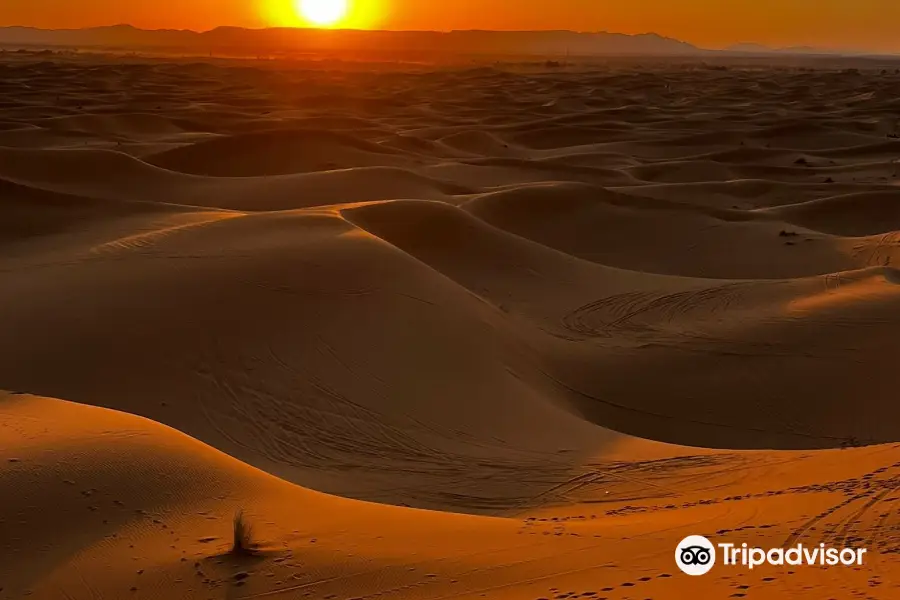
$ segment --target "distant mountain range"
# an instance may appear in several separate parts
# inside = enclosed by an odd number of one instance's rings
[[[221,27],[205,32],[186,30],[143,30],[127,24],[92,28],[55,30],[16,26],[0,28],[0,46],[66,47],[201,53],[213,52],[249,54],[314,53],[340,50],[353,53],[398,54],[529,55],[545,57],[571,56],[752,56],[791,55],[872,56],[862,51],[827,49],[804,46],[774,48],[756,43],[740,43],[721,50],[703,49],[686,42],[652,33],[632,35],[606,32],[542,31],[499,31],[465,30],[445,32],[425,31],[329,30],[294,28],[249,29],[236,27]]]
[[[210,51],[283,52],[312,52],[339,49],[349,51],[410,52],[479,54],[580,55],[659,55],[663,56],[696,55],[708,52],[685,42],[653,34],[630,35],[614,33],[581,33],[569,31],[454,31],[450,32],[416,31],[325,30],[286,28],[252,29],[222,27],[206,32],[183,30],[142,30],[126,24],[85,29],[51,30],[23,27],[0,28],[0,44],[11,45]]]
[[[842,55],[846,56],[867,55],[872,54],[861,50],[832,49],[808,46],[795,46],[775,48],[757,43],[740,43],[728,47],[724,50],[731,53],[754,54],[781,54],[804,55]]]

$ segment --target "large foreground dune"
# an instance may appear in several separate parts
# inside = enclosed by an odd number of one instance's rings
[[[455,598],[895,598],[900,440],[896,364],[900,343],[900,199],[897,128],[900,76],[890,72],[712,69],[697,66],[593,69],[365,67],[37,56],[18,53],[0,59],[0,379],[0,432],[0,598],[287,598],[441,600]],[[690,533],[763,547],[824,543],[868,548],[867,564],[857,568],[780,567],[722,570],[695,579],[680,573],[672,558],[676,544]],[[243,508],[261,550],[251,558],[228,555],[232,515]]]

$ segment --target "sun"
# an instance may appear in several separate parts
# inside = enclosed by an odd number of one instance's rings
[[[343,19],[348,14],[348,0],[296,0],[296,4],[298,12],[303,18],[312,24],[318,26],[326,27],[334,25]]]

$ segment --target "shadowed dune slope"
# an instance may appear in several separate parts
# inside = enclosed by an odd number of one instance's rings
[[[724,447],[829,447],[854,439],[894,441],[887,364],[896,347],[897,276],[885,268],[791,281],[713,281],[658,276],[594,265],[494,228],[457,208],[434,202],[398,201],[335,209],[207,218],[189,227],[69,249],[70,262],[38,264],[39,250],[6,271],[0,323],[16,342],[4,348],[0,378],[9,387],[98,403],[168,423],[257,466],[319,489],[363,497],[483,511],[531,504],[541,480],[521,477],[523,467],[540,474],[566,471],[619,438],[607,429],[668,441]],[[492,484],[456,485],[451,497],[440,486],[489,457]],[[820,411],[809,415],[809,404],[789,401],[800,394],[814,394]],[[39,331],[53,330],[58,343],[48,346]],[[363,467],[367,476],[347,478],[344,470]],[[767,379],[745,368],[752,359]],[[96,364],[115,375],[99,379]]]
[[[799,225],[820,231],[843,236],[862,236],[889,233],[900,230],[900,190],[876,192],[861,192],[824,198],[802,203],[787,205],[765,211],[774,216]]]
[[[584,185],[555,183],[527,186],[481,195],[461,205],[466,211],[500,228],[578,257],[602,264],[638,271],[686,276],[731,279],[777,279],[823,274],[883,264],[883,257],[894,252],[875,239],[843,240],[800,226],[804,219],[790,220],[789,214],[774,210],[757,213],[707,207],[633,196]]]
[[[521,144],[543,128],[528,111],[481,135],[463,123],[404,132],[428,165],[387,166],[414,154],[380,146],[377,131],[390,129],[390,117],[357,138],[351,131],[358,120],[324,120],[292,111],[321,129],[252,131],[190,143],[147,159],[165,168],[110,150],[1,150],[0,174],[18,199],[4,206],[8,223],[28,223],[29,242],[4,262],[3,324],[17,341],[3,350],[3,385],[113,407],[160,420],[281,476],[324,490],[380,500],[489,512],[532,503],[542,477],[520,478],[522,468],[563,473],[619,439],[611,430],[674,442],[725,447],[814,447],[839,445],[848,439],[893,441],[882,363],[891,353],[894,303],[893,246],[882,237],[846,238],[818,221],[807,223],[795,207],[829,202],[815,197],[843,185],[731,179],[736,169],[689,158],[741,135],[669,135],[660,121],[654,134],[665,138],[666,160],[623,169],[650,179],[683,183],[645,185],[608,163],[617,152],[626,165],[642,160],[640,134],[629,156],[626,137],[638,131],[621,120],[645,117],[639,109],[582,115],[617,133],[613,142],[589,128],[566,140],[566,128],[534,150]],[[734,208],[732,202],[774,193],[810,193],[810,201],[760,212]],[[474,461],[491,462],[494,484],[458,485],[454,498],[437,491]],[[86,216],[96,206],[151,207],[164,211],[157,215]],[[605,166],[567,166],[553,159],[571,152],[603,152]],[[863,414],[841,403],[859,381],[866,381]],[[804,177],[804,166],[760,165],[756,172]],[[313,173],[311,161],[347,157],[344,169]],[[748,385],[748,360],[768,369],[769,383]],[[634,185],[613,192],[593,182],[617,174]],[[789,395],[814,398],[829,410],[808,414],[808,402],[789,402]],[[51,214],[38,198],[75,198]],[[782,154],[746,151],[745,160],[781,160]],[[445,156],[451,145],[476,157],[460,161]],[[38,331],[58,331],[60,345],[46,345]],[[87,133],[101,138],[114,130],[114,120]],[[116,376],[98,379],[95,365],[106,365]],[[131,123],[114,132],[138,141]],[[363,467],[367,475],[351,480],[345,472]]]
[[[897,349],[897,255],[891,129],[878,112],[893,101],[894,76],[865,81],[873,97],[860,100],[853,74],[755,71],[535,72],[499,69],[329,73],[328,69],[142,61],[122,65],[78,57],[39,65],[25,56],[9,59],[8,75],[29,78],[53,101],[38,105],[9,98],[0,150],[2,241],[0,311],[0,385],[123,410],[172,426],[247,463],[311,488],[370,500],[485,513],[504,513],[540,504],[549,482],[579,470],[593,457],[616,457],[630,435],[681,444],[725,448],[814,448],[897,440],[890,361]],[[843,100],[841,117],[815,111],[817,90],[856,90]],[[103,90],[82,87],[87,76],[103,79]],[[752,111],[743,98],[748,89],[760,98]]]
[[[40,238],[57,232],[77,230],[92,222],[123,217],[185,212],[189,209],[172,205],[161,205],[157,203],[130,201],[113,201],[81,197],[64,193],[48,191],[0,179],[0,244],[30,238]]]
[[[165,151],[146,158],[150,163],[170,170],[199,175],[237,177],[277,175],[370,166],[387,166],[404,167],[416,164],[416,158],[346,134],[321,130],[272,130],[214,138]]]
[[[224,209],[258,211],[275,211],[346,202],[355,202],[402,197],[445,198],[452,194],[471,193],[469,188],[448,182],[436,180],[405,169],[377,166],[343,170],[273,176],[224,178],[184,174],[156,167],[128,155],[108,150],[63,150],[25,151],[0,149],[0,179],[49,191],[69,193],[100,199],[153,201]]]
[[[0,53],[0,387],[0,431],[0,599],[275,600],[282,598],[429,600],[788,598],[895,597],[900,469],[896,363],[900,350],[900,230],[897,114],[900,72],[871,68],[875,59],[815,59],[809,67],[641,61],[476,66],[296,60],[154,59],[24,50]],[[768,547],[851,543],[869,548],[873,562],[847,569],[767,567],[685,580],[672,563],[672,548],[687,534]],[[245,556],[230,555],[231,518],[243,508],[259,547]]]
[[[502,313],[450,279],[329,213],[281,213],[212,220],[151,236],[110,241],[85,248],[70,248],[75,264],[21,263],[4,275],[3,320],[18,343],[2,350],[8,361],[1,376],[13,389],[33,389],[117,408],[163,421],[247,460],[295,480],[310,477],[317,487],[360,495],[379,494],[373,480],[396,477],[398,486],[422,486],[420,502],[439,502],[440,488],[426,483],[430,477],[454,477],[465,455],[482,455],[498,462],[497,487],[507,491],[513,465],[545,463],[549,469],[567,469],[572,455],[546,462],[545,454],[555,454],[564,431],[571,451],[590,449],[608,437],[523,381],[516,373],[525,360],[510,335],[503,332]],[[456,501],[491,508],[489,489],[465,500],[463,486],[455,487]],[[36,335],[35,327],[57,329],[59,344],[49,345]],[[354,465],[368,465],[366,477],[347,478],[341,473]],[[112,378],[98,378],[93,364],[116,372]],[[66,348],[78,346],[80,359],[73,360]],[[67,298],[65,311],[56,306],[61,294]],[[527,501],[528,483],[516,497]],[[50,381],[43,374],[49,368],[58,374]],[[538,431],[530,423],[555,424]],[[135,311],[143,316],[138,324],[130,321]],[[409,378],[411,368],[422,378]],[[443,461],[446,471],[433,467]]]

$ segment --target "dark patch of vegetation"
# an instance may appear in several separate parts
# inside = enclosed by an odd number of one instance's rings
[[[234,517],[233,524],[233,544],[231,553],[238,556],[252,556],[257,554],[257,549],[252,537],[252,527],[247,521],[242,510],[238,510]]]

